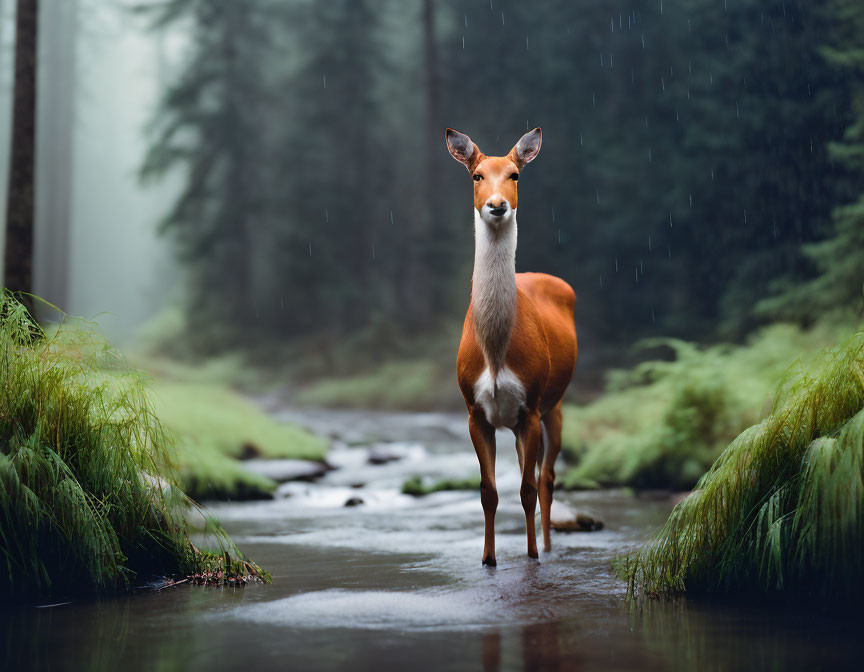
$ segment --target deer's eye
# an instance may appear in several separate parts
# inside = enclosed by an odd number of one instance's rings
[[[519,174],[517,173],[513,173],[510,175],[510,179],[514,181],[518,181],[519,177]]]
[[[479,174],[475,173],[474,175],[473,173],[473,180],[476,182],[483,180],[483,176]]]

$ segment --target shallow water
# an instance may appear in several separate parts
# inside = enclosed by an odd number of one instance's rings
[[[246,553],[272,572],[275,583],[228,590],[183,586],[122,598],[0,613],[0,669],[189,670],[279,669],[630,670],[860,669],[860,620],[771,607],[652,602],[642,609],[630,609],[623,599],[624,586],[611,570],[611,560],[652,533],[672,508],[671,496],[635,497],[625,492],[561,493],[557,496],[600,517],[607,525],[601,532],[554,534],[552,551],[533,561],[525,555],[524,519],[518,494],[519,476],[511,437],[499,434],[497,544],[498,568],[481,567],[483,520],[478,493],[447,492],[416,499],[398,492],[407,476],[468,477],[478,470],[462,416],[444,414],[381,414],[273,409],[280,417],[304,423],[335,441],[329,461],[339,468],[316,483],[285,483],[274,501],[218,504],[211,507]],[[368,465],[369,450],[387,451],[401,458],[384,465]],[[365,504],[347,509],[342,505],[350,497],[361,497]]]

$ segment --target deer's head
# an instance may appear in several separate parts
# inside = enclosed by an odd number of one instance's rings
[[[540,149],[542,137],[541,129],[537,128],[525,134],[516,144],[506,156],[498,157],[485,156],[469,136],[449,128],[445,132],[448,150],[453,157],[468,168],[474,182],[474,206],[480,217],[486,224],[495,229],[514,218],[518,202],[517,184],[522,168],[536,157]]]

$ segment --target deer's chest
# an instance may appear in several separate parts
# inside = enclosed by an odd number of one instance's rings
[[[495,428],[506,427],[512,429],[516,426],[519,419],[520,411],[525,407],[526,395],[524,386],[514,372],[506,367],[493,379],[489,368],[484,369],[474,385],[474,394],[475,404],[480,406],[483,410],[487,421]]]

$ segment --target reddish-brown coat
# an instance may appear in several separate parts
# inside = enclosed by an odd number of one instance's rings
[[[560,278],[540,273],[517,273],[517,313],[506,358],[506,366],[513,371],[525,387],[527,412],[539,412],[541,416],[556,406],[561,399],[572,377],[577,357],[577,339],[574,321],[575,294],[570,286]],[[465,320],[457,358],[457,376],[460,387],[470,413],[474,410],[474,385],[486,367],[484,357],[474,331],[472,311],[470,304]]]

